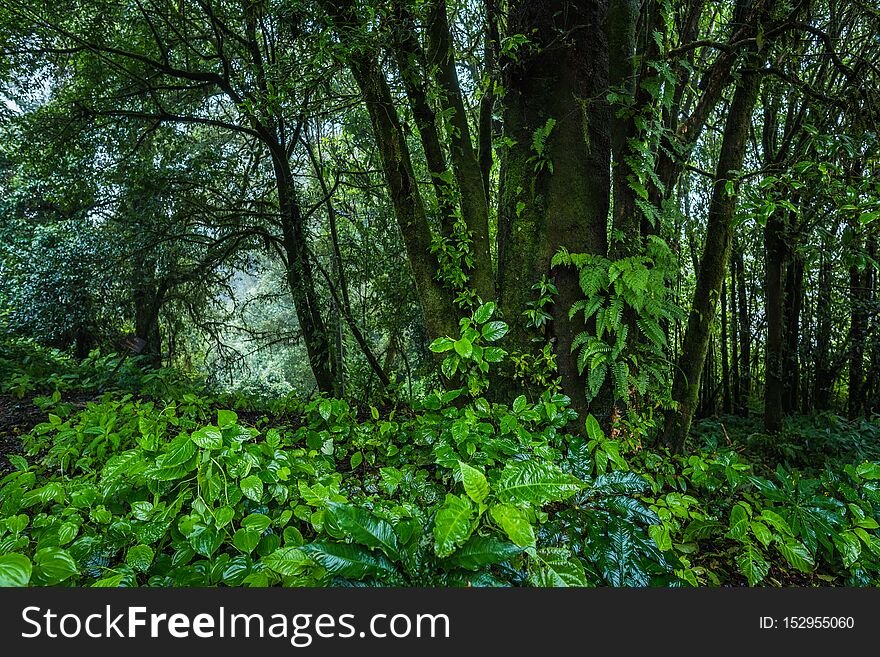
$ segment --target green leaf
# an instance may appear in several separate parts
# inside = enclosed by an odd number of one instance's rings
[[[217,415],[217,423],[220,428],[225,428],[236,424],[238,417],[236,413],[230,410],[218,410]]]
[[[125,558],[125,562],[135,570],[146,573],[153,561],[154,556],[154,552],[152,548],[146,545],[136,545],[129,549]]]
[[[250,499],[256,502],[261,500],[263,492],[263,483],[257,475],[252,475],[245,478],[240,481],[240,487],[243,494]]]
[[[303,550],[297,547],[282,547],[263,558],[261,562],[269,568],[282,576],[297,576],[302,574],[306,570],[314,566],[314,562],[310,556]]]
[[[757,520],[753,520],[750,524],[752,532],[759,541],[763,544],[765,548],[769,546],[773,539],[773,533],[765,524]]]
[[[741,504],[736,503],[731,510],[728,536],[736,540],[745,540],[749,527],[749,517],[747,511]]]
[[[769,509],[764,509],[759,516],[760,519],[764,520],[771,525],[778,531],[783,534],[789,536],[793,536],[793,532],[787,522],[777,513]]]
[[[429,348],[432,352],[437,353],[442,353],[448,351],[453,348],[454,342],[452,339],[445,337],[440,337],[431,342]]]
[[[834,544],[840,553],[845,567],[848,568],[854,564],[858,559],[861,553],[861,544],[856,534],[850,531],[843,531],[845,532],[831,534]]]
[[[880,479],[880,464],[876,463],[867,462],[857,466],[856,471],[857,474],[864,479],[872,480],[876,480]]]
[[[330,512],[342,530],[354,540],[370,548],[378,548],[395,561],[400,559],[400,547],[398,535],[391,524],[364,509],[350,505],[338,504],[332,504],[329,508]]]
[[[454,348],[457,353],[463,358],[469,358],[471,355],[473,350],[473,346],[471,342],[466,338],[462,337],[454,342]]]
[[[222,447],[222,434],[219,428],[211,426],[206,426],[191,434],[191,438],[194,443],[201,448],[206,449],[216,449]]]
[[[0,555],[0,587],[23,587],[27,586],[30,580],[32,571],[32,565],[30,560],[25,555],[14,553]]]
[[[776,544],[778,549],[788,563],[804,573],[810,573],[814,565],[814,561],[812,556],[803,544],[795,539],[789,539],[785,542]]]
[[[510,542],[501,540],[493,536],[482,536],[474,535],[450,558],[450,562],[468,570],[477,570],[489,565],[506,562],[523,551],[523,548]]]
[[[252,529],[243,528],[238,530],[234,533],[232,542],[235,547],[241,551],[247,554],[251,553],[257,546],[261,537],[260,532]]]
[[[665,551],[672,549],[672,541],[667,527],[662,525],[652,525],[648,527],[648,533],[657,545],[658,549]]]
[[[502,472],[495,491],[501,501],[515,503],[528,502],[540,507],[550,502],[563,500],[573,495],[582,488],[582,483],[574,476],[564,472],[554,464],[535,461],[509,463]]]
[[[530,567],[530,581],[534,586],[543,587],[585,587],[590,585],[586,579],[582,563],[571,552],[563,548],[546,548],[538,552]]]
[[[747,579],[750,586],[754,586],[765,578],[769,570],[769,565],[761,552],[755,545],[748,543],[741,552],[737,555],[736,560],[740,570]]]
[[[481,471],[459,460],[458,466],[464,488],[467,494],[474,502],[479,503],[483,502],[488,495],[489,491],[489,486],[485,476]]]
[[[43,586],[49,586],[61,583],[72,576],[78,574],[78,569],[74,560],[66,550],[56,547],[47,547],[37,551],[34,557],[34,566],[33,579],[34,583]]]
[[[372,576],[380,576],[396,573],[394,566],[384,555],[377,555],[360,545],[322,541],[308,544],[300,548],[308,554],[313,560],[326,569],[329,574],[356,579]]]
[[[332,413],[332,403],[328,400],[324,398],[319,404],[318,408],[319,414],[325,421],[329,421],[330,417]]]
[[[481,331],[483,338],[490,342],[497,341],[506,335],[508,331],[508,325],[502,321],[494,321],[488,323],[483,326]]]
[[[600,442],[604,440],[605,436],[596,418],[592,414],[588,414],[585,420],[585,428],[588,439]]]
[[[527,516],[520,508],[510,504],[497,504],[490,509],[490,514],[493,519],[505,532],[512,542],[519,546],[526,547],[535,546],[536,540],[533,528]]]
[[[249,515],[242,520],[241,527],[253,530],[260,533],[264,531],[270,526],[271,522],[270,518],[264,514],[256,513]]]
[[[234,509],[228,506],[224,506],[215,510],[214,513],[215,523],[218,528],[222,528],[231,522],[234,516]]]
[[[468,539],[473,529],[472,519],[473,509],[470,502],[467,498],[451,494],[447,494],[444,504],[437,511],[433,530],[435,541],[435,553],[442,558],[451,554]]]
[[[349,461],[349,467],[353,470],[357,468],[363,461],[363,454],[360,450],[352,454]]]
[[[480,306],[474,314],[474,321],[478,324],[484,324],[491,318],[494,313],[496,307],[494,302],[489,302]]]
[[[214,526],[209,526],[189,537],[190,543],[196,553],[209,558],[213,555],[223,542],[223,536]]]

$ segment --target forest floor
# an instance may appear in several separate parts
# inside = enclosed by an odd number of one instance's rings
[[[22,453],[22,446],[21,437],[27,434],[37,425],[47,420],[47,411],[41,408],[36,402],[42,395],[33,393],[20,398],[7,394],[0,394],[0,479],[12,470],[8,456]],[[64,395],[64,402],[78,408],[84,408],[87,402],[98,398],[93,392],[69,392]]]
[[[7,455],[20,454],[22,450],[21,436],[28,433],[39,423],[45,421],[45,412],[33,403],[34,396],[26,397],[19,399],[10,395],[0,395],[0,478],[12,470]]]

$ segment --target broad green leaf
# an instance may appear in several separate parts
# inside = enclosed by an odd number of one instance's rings
[[[252,475],[245,478],[240,481],[240,487],[243,494],[250,499],[256,502],[261,501],[263,490],[263,483],[257,475]]]
[[[234,516],[234,509],[229,506],[224,506],[214,510],[214,516],[216,525],[218,528],[222,528],[231,522]]]
[[[223,536],[214,526],[209,526],[200,531],[195,533],[189,537],[190,544],[197,553],[203,556],[210,558],[223,542]]]
[[[586,578],[582,564],[576,556],[564,548],[547,548],[539,551],[530,565],[530,581],[534,586],[543,587],[585,587],[590,585]]]
[[[523,552],[523,548],[510,542],[501,540],[493,536],[482,536],[474,535],[453,555],[449,558],[450,562],[469,570],[477,570],[489,565],[502,563]]]
[[[306,552],[313,560],[326,569],[328,573],[354,579],[358,579],[369,576],[380,576],[396,573],[394,566],[384,555],[374,553],[362,546],[353,544],[320,541],[305,545],[300,549]]]
[[[364,509],[350,505],[334,504],[330,506],[330,512],[342,530],[355,541],[370,548],[376,548],[380,549],[393,560],[400,560],[400,546],[397,534],[391,524]]]
[[[241,528],[234,533],[232,542],[235,547],[247,554],[251,553],[259,543],[261,536],[259,532],[253,529]]]
[[[496,487],[497,497],[504,502],[518,503],[527,502],[540,507],[550,502],[563,500],[573,495],[583,487],[582,483],[574,476],[563,471],[555,464],[535,461],[509,463],[502,472]]]
[[[325,421],[329,421],[330,417],[332,413],[332,404],[330,400],[324,399],[319,404],[318,408],[319,414]]]
[[[512,542],[521,547],[529,547],[536,545],[536,539],[533,528],[527,516],[520,508],[510,504],[499,504],[490,508],[490,514],[492,518],[505,532]]]
[[[478,324],[484,324],[491,318],[495,310],[495,302],[489,302],[480,306],[474,314],[474,321]]]
[[[216,449],[222,447],[222,434],[219,428],[212,426],[206,426],[191,434],[192,441],[199,447],[205,449]]]
[[[454,348],[457,353],[463,358],[469,358],[471,355],[473,350],[473,346],[471,342],[466,338],[462,337],[454,342]]]
[[[435,353],[442,353],[448,351],[453,348],[454,342],[452,339],[445,337],[441,337],[434,340],[429,346],[430,350]]]
[[[755,545],[748,543],[741,552],[737,555],[736,560],[740,570],[747,579],[750,586],[754,586],[765,578],[769,570],[769,565],[761,552]]]
[[[444,504],[437,511],[434,524],[435,552],[440,558],[448,556],[467,540],[473,529],[472,517],[473,509],[470,502],[467,498],[451,494],[447,494]]]
[[[150,546],[144,545],[136,545],[129,549],[126,555],[125,562],[135,570],[146,573],[153,561],[154,555],[154,551]]]
[[[743,505],[736,503],[731,510],[728,536],[736,540],[745,540],[749,529],[749,517],[747,512]]]
[[[799,570],[806,573],[810,573],[814,565],[814,561],[812,556],[803,544],[795,539],[789,539],[783,543],[777,543],[777,548],[786,560],[790,564]]]
[[[857,466],[856,473],[862,478],[870,480],[876,480],[880,479],[880,464],[876,463],[867,462]]]
[[[781,533],[788,536],[793,536],[793,533],[788,523],[777,513],[769,509],[764,509],[760,514],[759,518],[765,521]]]
[[[78,574],[78,569],[74,560],[67,550],[56,547],[48,547],[38,550],[34,556],[34,562],[33,579],[35,584],[49,586],[61,583],[74,575]]]
[[[219,428],[225,428],[233,425],[237,422],[238,418],[237,414],[233,411],[229,410],[218,410],[217,415],[217,423]]]
[[[773,539],[773,533],[765,524],[757,520],[752,520],[750,525],[753,535],[766,547],[768,548]]]
[[[663,525],[652,525],[648,527],[648,533],[661,551],[666,551],[672,549],[672,541],[667,527]]]
[[[272,570],[281,575],[288,576],[296,576],[301,574],[309,568],[314,566],[314,562],[306,552],[297,547],[282,547],[262,559],[262,563]]]
[[[271,522],[270,518],[264,514],[256,513],[246,516],[241,522],[241,527],[253,530],[260,533],[264,531],[270,526]]]
[[[506,335],[508,331],[508,325],[502,321],[493,321],[484,325],[481,332],[484,339],[490,342],[497,341]]]
[[[854,564],[858,559],[861,553],[861,544],[856,534],[851,531],[845,531],[840,533],[833,533],[832,538],[835,546],[839,551],[845,567],[848,568]]]
[[[32,571],[32,565],[30,560],[24,555],[16,553],[9,553],[11,554],[0,555],[0,587],[23,587],[27,586],[30,580]]]
[[[464,488],[468,496],[475,502],[479,504],[485,500],[489,492],[489,486],[485,476],[482,472],[471,466],[459,460],[458,466]]]
[[[596,418],[592,414],[588,414],[585,420],[585,428],[588,439],[600,442],[604,440],[605,436]]]

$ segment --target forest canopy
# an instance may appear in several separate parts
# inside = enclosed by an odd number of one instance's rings
[[[880,581],[880,265],[880,10],[872,1],[836,0],[0,0],[0,448],[0,584],[199,585],[614,585],[822,584],[875,585]]]

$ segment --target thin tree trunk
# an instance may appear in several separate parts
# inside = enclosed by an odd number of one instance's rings
[[[428,67],[434,74],[437,85],[440,89],[440,104],[449,118],[446,135],[450,145],[452,168],[459,190],[461,212],[472,239],[473,268],[471,274],[471,282],[474,290],[485,302],[495,298],[495,285],[489,239],[488,201],[478,158],[471,137],[471,133],[460,87],[448,21],[446,0],[430,0],[427,34],[428,38]]]
[[[732,242],[737,294],[736,302],[738,319],[739,339],[739,366],[740,401],[737,407],[737,414],[744,417],[748,415],[748,405],[751,394],[751,324],[748,306],[747,291],[745,281],[743,250],[735,235]]]
[[[722,284],[721,329],[721,343],[720,347],[721,351],[722,385],[723,394],[722,409],[724,414],[731,414],[732,408],[729,360],[728,337],[728,296],[726,275]]]
[[[664,429],[664,443],[674,451],[681,451],[690,428],[699,390],[700,378],[708,347],[711,323],[715,315],[720,287],[725,276],[731,247],[732,221],[736,208],[736,190],[739,182],[734,176],[742,167],[752,112],[756,103],[760,80],[756,73],[744,71],[736,88],[728,114],[710,202],[704,250],[697,277],[696,287],[683,345],[671,395],[677,407],[667,417]],[[728,194],[727,184],[732,182],[734,194]]]
[[[784,383],[783,362],[784,319],[784,272],[786,248],[783,235],[784,225],[781,213],[775,211],[767,220],[764,232],[765,242],[765,303],[767,327],[765,350],[764,423],[765,430],[770,433],[776,433],[781,427],[783,412]]]

